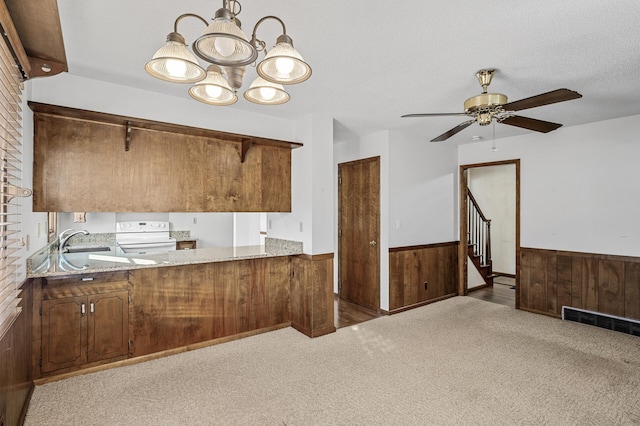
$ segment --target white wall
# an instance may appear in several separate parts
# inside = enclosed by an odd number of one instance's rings
[[[261,224],[261,217],[260,213],[232,213],[233,223],[233,246],[241,246],[260,245],[261,240],[260,236]]]
[[[169,213],[168,219],[171,223],[172,230],[177,231],[184,231],[189,230],[192,238],[197,240],[197,248],[218,247],[228,247],[234,245],[234,226],[233,213],[218,212],[216,213],[191,213]]]
[[[486,218],[491,220],[491,255],[493,271],[515,275],[516,257],[516,207],[515,203],[516,199],[516,175],[515,164],[505,164],[501,165],[478,167],[468,169],[468,185]]]
[[[156,93],[76,76],[66,73],[62,73],[55,76],[32,80],[32,93],[30,99],[36,102],[45,103],[108,113],[228,132],[291,141],[295,141],[295,123],[289,120],[234,109],[233,106],[219,107],[204,104],[190,99]]]
[[[424,137],[393,131],[389,145],[389,243],[390,247],[397,247],[456,241],[458,233],[458,195],[457,148],[455,144],[441,143],[429,143]]]
[[[459,149],[459,164],[467,164],[521,158],[521,247],[527,247],[632,256],[640,256],[640,202],[637,172],[640,155],[640,116],[634,116],[570,127],[564,127],[547,134],[532,133],[516,137],[496,140],[498,151],[492,153],[490,141],[461,145]]]
[[[292,150],[292,213],[267,213],[267,236],[275,238],[279,238],[303,242],[303,251],[307,254],[322,254],[335,252],[331,236],[335,228],[333,217],[334,203],[331,189],[335,178],[331,175],[333,155],[333,120],[329,117],[312,114],[304,116],[296,122],[296,139],[302,142],[303,146]]]

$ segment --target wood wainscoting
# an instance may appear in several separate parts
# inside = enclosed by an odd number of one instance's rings
[[[329,252],[328,254],[312,255],[303,254],[292,257],[292,270],[290,299],[291,305],[291,326],[310,337],[316,337],[337,331],[334,324],[334,301],[333,282],[334,276],[333,272],[334,254]]]
[[[389,248],[389,297],[390,313],[394,313],[440,300],[444,298],[455,296],[458,282],[458,241],[426,245]]]
[[[640,258],[632,257],[528,248],[521,248],[520,309],[561,318],[562,305],[629,318],[640,319]]]
[[[23,424],[24,419],[30,398],[34,388],[31,361],[31,317],[32,295],[31,280],[22,284],[21,303],[22,312],[4,336],[0,336],[0,425],[19,425]]]

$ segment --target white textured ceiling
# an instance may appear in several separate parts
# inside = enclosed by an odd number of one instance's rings
[[[283,19],[296,47],[314,70],[308,82],[285,88],[292,95],[289,103],[279,106],[256,106],[241,97],[234,106],[210,108],[233,108],[293,119],[311,112],[335,118],[335,138],[337,142],[387,129],[407,129],[428,140],[464,121],[466,117],[400,118],[404,113],[462,112],[464,100],[481,92],[474,73],[484,67],[498,69],[489,91],[504,93],[513,101],[559,88],[575,90],[584,96],[580,99],[522,111],[520,115],[561,123],[568,126],[618,117],[640,114],[640,2],[636,0],[541,0],[525,2],[502,0],[477,1],[465,0],[442,1],[408,0],[403,2],[360,0],[273,0],[269,1],[243,0],[240,18],[249,37],[255,23],[264,15],[275,15]],[[77,75],[187,98],[188,86],[168,83],[153,78],[144,71],[144,64],[163,43],[178,16],[189,11],[209,20],[222,4],[222,0],[187,0],[171,2],[152,0],[57,0],[70,73]],[[177,28],[190,44],[203,31],[204,25],[196,19],[183,19]],[[453,143],[470,141],[473,134],[490,138],[491,126],[481,127],[475,124],[450,139]],[[272,47],[281,30],[274,20],[260,25],[257,36]],[[526,133],[521,129],[499,123],[495,128],[496,138]],[[241,92],[246,89],[257,73],[249,66]]]

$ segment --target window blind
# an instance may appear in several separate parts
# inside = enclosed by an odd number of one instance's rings
[[[31,195],[31,191],[22,189],[22,73],[5,38],[0,38],[0,227],[0,339],[20,313],[21,284],[18,280],[19,269],[25,261],[20,238],[21,227],[20,208],[20,197]]]

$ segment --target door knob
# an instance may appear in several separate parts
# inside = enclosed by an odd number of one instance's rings
[[[370,241],[370,246],[376,246],[376,244],[377,244],[375,240]]]

